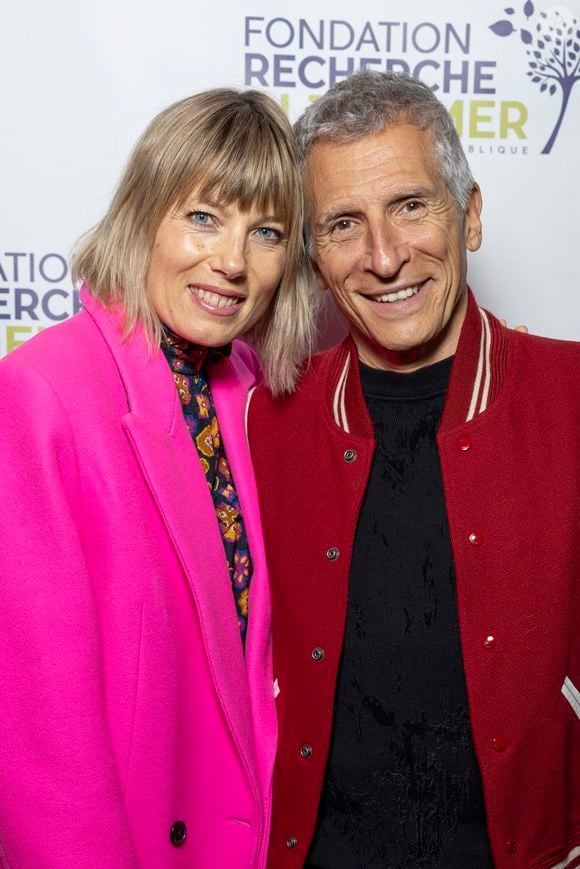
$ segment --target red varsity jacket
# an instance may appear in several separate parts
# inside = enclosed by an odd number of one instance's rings
[[[497,869],[570,869],[580,864],[580,344],[550,340],[506,330],[471,297],[455,358],[438,440],[455,567],[460,628],[473,737],[482,776],[490,840]],[[274,399],[263,385],[254,394],[249,407],[248,432],[258,484],[272,588],[275,674],[278,688],[279,745],[274,784],[270,865],[277,869],[303,865],[313,836],[331,735],[333,704],[345,622],[350,562],[358,516],[373,457],[374,433],[361,390],[355,346],[348,338],[341,345],[315,357],[294,394]]]

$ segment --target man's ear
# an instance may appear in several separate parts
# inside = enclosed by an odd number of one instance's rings
[[[469,251],[473,252],[478,250],[481,244],[482,236],[482,226],[480,217],[482,208],[482,200],[481,191],[478,184],[474,184],[467,207],[464,218],[464,238],[466,247]]]

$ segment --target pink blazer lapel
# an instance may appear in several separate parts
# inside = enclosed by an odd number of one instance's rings
[[[253,570],[249,599],[249,617],[246,644],[246,666],[251,696],[256,733],[260,734],[260,767],[264,792],[269,792],[269,783],[266,779],[273,766],[277,729],[273,696],[270,595],[257,491],[245,430],[244,419],[247,393],[256,383],[256,376],[233,354],[227,362],[214,365],[210,372],[210,384],[219,422],[220,430],[239,499],[250,546]]]
[[[183,567],[199,617],[209,664],[215,680],[215,687],[235,741],[250,770],[255,768],[255,747],[246,667],[239,637],[232,591],[212,501],[198,456],[184,421],[178,394],[169,368],[161,351],[150,352],[144,336],[138,330],[125,342],[119,327],[119,320],[90,298],[85,306],[101,331],[113,354],[127,395],[127,413],[121,422],[133,447],[136,458],[165,525],[168,536]]]

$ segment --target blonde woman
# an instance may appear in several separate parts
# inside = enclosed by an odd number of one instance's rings
[[[214,90],[180,101],[155,118],[136,147],[105,218],[81,242],[74,259],[74,274],[83,280],[83,312],[41,334],[0,362],[0,489],[4,495],[0,521],[0,856],[3,866],[96,869],[265,867],[276,732],[270,653],[270,609],[255,486],[242,425],[246,394],[260,376],[255,354],[238,336],[249,336],[262,355],[266,376],[275,392],[290,389],[311,341],[309,290],[300,273],[302,202],[289,125],[279,107],[263,93]]]

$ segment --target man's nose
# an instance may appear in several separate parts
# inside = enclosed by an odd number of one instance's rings
[[[371,271],[383,278],[388,278],[397,274],[401,267],[409,258],[409,248],[403,234],[394,227],[382,223],[374,227],[369,228],[366,251],[363,266],[366,271]]]

